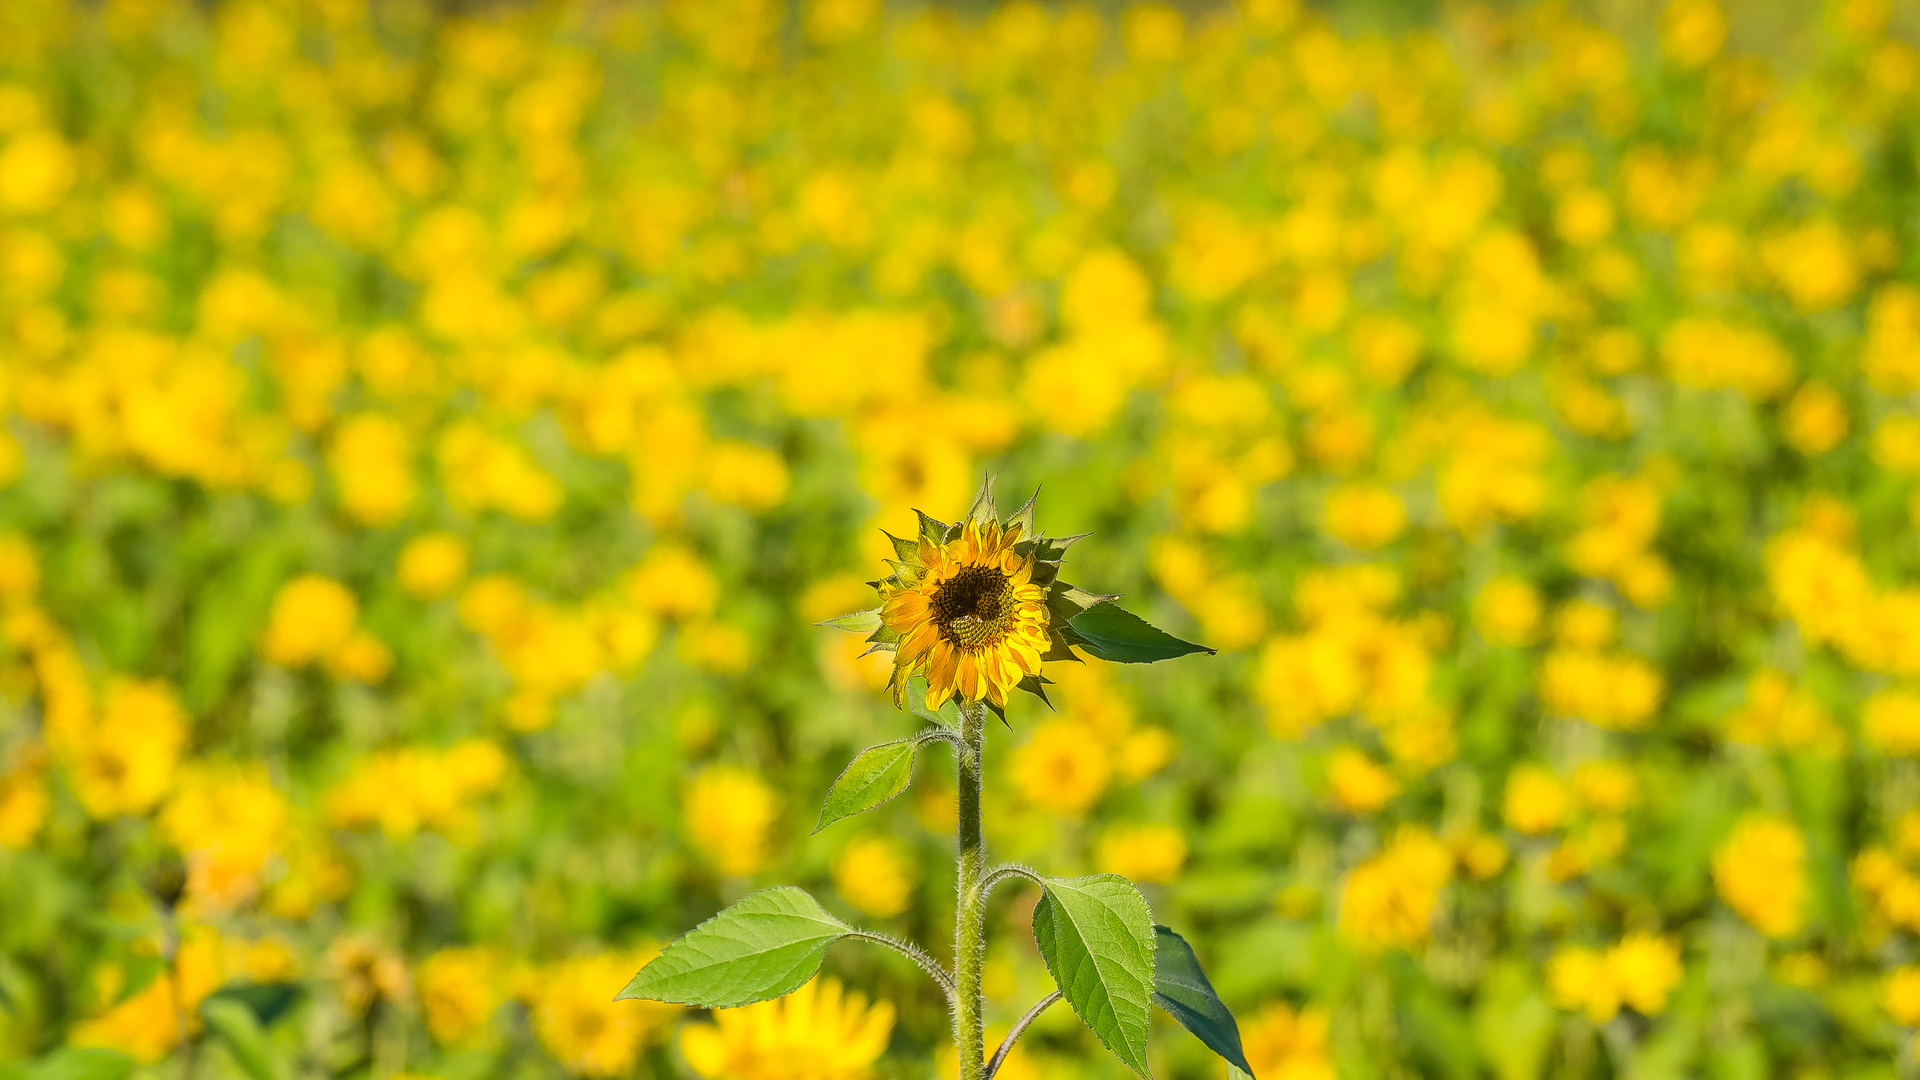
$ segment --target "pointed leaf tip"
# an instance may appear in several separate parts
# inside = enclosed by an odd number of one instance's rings
[[[1247,1061],[1235,1019],[1215,992],[1188,943],[1179,934],[1164,926],[1156,925],[1155,986],[1152,1000],[1230,1065],[1251,1077],[1252,1071]]]
[[[1150,663],[1199,652],[1214,654],[1214,649],[1173,637],[1112,602],[1099,602],[1067,620],[1069,626],[1081,640],[1077,643],[1099,659],[1127,663]]]

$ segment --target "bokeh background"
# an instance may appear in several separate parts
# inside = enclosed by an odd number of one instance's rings
[[[941,1000],[910,965],[846,944],[795,999],[715,1016],[610,998],[660,943],[761,884],[799,882],[844,916],[941,945],[950,934],[951,758],[931,751],[908,797],[812,836],[818,799],[852,752],[918,726],[882,693],[887,661],[814,621],[862,606],[914,507],[951,520],[988,470],[1012,502],[1039,485],[1042,529],[1079,534],[1069,577],[1220,653],[1137,669],[1053,664],[1055,710],[1023,699],[988,740],[990,849],[1058,873],[1123,872],[1195,946],[1240,1020],[1259,1078],[1913,1076],[1920,920],[1920,260],[1920,11],[1903,2],[1450,5],[884,5],[875,0],[431,3],[420,0],[11,0],[0,11],[0,1074],[12,1080],[155,1078],[878,1080],[952,1071]],[[999,1030],[1050,987],[1026,929],[1032,897],[997,897],[987,981]],[[1010,1059],[1008,1080],[1124,1075],[1058,1007]],[[1156,1035],[1156,1076],[1213,1079],[1223,1067],[1170,1023]],[[261,1054],[237,1054],[202,1023],[209,1001],[243,1002],[266,1031]]]

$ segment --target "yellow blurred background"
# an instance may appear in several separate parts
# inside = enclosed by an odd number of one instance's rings
[[[1920,497],[1920,9],[1893,0],[1632,4],[882,4],[878,1],[9,0],[0,9],[0,1068],[4,1080],[186,1078],[871,1080],[952,1072],[943,1003],[909,963],[845,947],[793,998],[711,1015],[611,998],[660,944],[761,884],[802,883],[839,915],[937,944],[951,938],[952,764],[931,753],[907,798],[812,836],[817,803],[848,756],[918,725],[886,696],[887,657],[814,622],[862,606],[915,509],[953,521],[988,471],[1013,503],[1038,486],[1040,528],[1074,535],[1071,579],[1220,652],[1155,667],[1051,664],[1054,708],[1023,699],[988,736],[988,843],[997,857],[1142,881],[1157,918],[1186,934],[1236,1014],[1259,1080],[1398,1077],[1910,1077],[1920,1013]],[[991,913],[990,1041],[1052,986],[1010,890]],[[1124,1074],[1060,1008],[1021,1041],[1006,1080]],[[1220,1077],[1220,1063],[1168,1023],[1151,1060],[1165,1078]]]

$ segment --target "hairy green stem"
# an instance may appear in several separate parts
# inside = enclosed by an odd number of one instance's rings
[[[981,766],[986,707],[979,703],[962,703],[957,773],[958,859],[953,1015],[959,1080],[983,1080],[985,1074],[983,997],[980,983],[984,954],[985,891],[982,887],[985,870],[985,855],[981,829]]]

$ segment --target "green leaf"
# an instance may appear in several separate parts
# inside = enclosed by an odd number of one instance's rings
[[[915,738],[878,745],[861,752],[847,765],[828,792],[814,834],[841,819],[878,807],[904,792],[911,783],[914,759],[920,740]]]
[[[1221,1001],[1200,966],[1191,948],[1180,935],[1166,927],[1155,925],[1156,947],[1154,958],[1154,991],[1151,999],[1190,1032],[1232,1066],[1250,1075],[1252,1071],[1246,1059],[1236,1023],[1231,1013]]]
[[[851,929],[830,915],[806,891],[790,886],[778,886],[755,892],[712,917],[670,945],[631,980],[616,999],[644,999],[711,1008],[738,1007],[785,995],[803,985],[818,971],[827,948]]]
[[[855,612],[822,621],[816,625],[834,628],[855,633],[871,633],[881,627],[881,617],[879,607],[868,610]]]
[[[1148,1076],[1146,1048],[1155,970],[1155,933],[1151,910],[1137,888],[1118,875],[1097,875],[1073,879],[1046,879],[1031,922],[1036,943],[1063,996],[1104,1045],[1142,1077]]]
[[[117,1051],[101,1047],[62,1047],[21,1068],[21,1074],[31,1080],[124,1080],[134,1071],[135,1063],[130,1057]]]
[[[207,999],[201,1004],[201,1013],[207,1026],[250,1080],[279,1080],[279,1074],[265,1033],[251,1008],[235,998],[214,996]]]
[[[1213,649],[1176,638],[1160,630],[1115,604],[1109,602],[1097,604],[1069,620],[1068,625],[1080,638],[1086,650],[1100,659],[1126,663],[1150,663],[1198,652],[1215,653]]]

